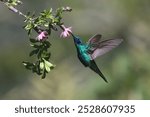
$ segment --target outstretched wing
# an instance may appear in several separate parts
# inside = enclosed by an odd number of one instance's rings
[[[88,45],[92,45],[100,42],[100,40],[102,36],[103,35],[97,34],[95,35],[91,38],[89,39],[87,43]]]
[[[91,58],[92,60],[98,57],[99,56],[100,56],[108,52],[119,45],[123,40],[124,39],[109,39],[111,40],[107,40],[97,43],[96,43],[92,45],[91,46],[88,50],[88,52],[91,56]]]

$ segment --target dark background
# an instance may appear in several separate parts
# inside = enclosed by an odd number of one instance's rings
[[[108,79],[109,83],[107,84],[95,73],[82,65],[76,57],[76,51],[71,38],[63,39],[59,38],[60,32],[54,32],[50,38],[52,45],[51,49],[52,55],[51,62],[58,66],[48,74],[47,78],[43,80],[38,76],[26,70],[22,64],[22,61],[26,60],[30,60],[28,54],[31,50],[29,43],[27,34],[22,27],[24,25],[22,17],[17,15],[10,11],[0,2],[0,99],[150,99],[150,93],[149,89],[150,83],[150,56],[149,52],[150,48],[149,43],[150,45],[150,1],[148,0],[73,0],[27,0],[23,0],[24,4],[18,8],[25,13],[28,11],[36,11],[37,15],[41,10],[52,8],[54,9],[61,6],[72,6],[73,12],[64,14],[65,25],[72,27],[74,33],[82,37],[85,42],[92,36],[98,33],[103,34],[103,39],[116,38],[123,38],[124,42],[120,46],[109,53],[97,59],[96,62],[103,73]]]

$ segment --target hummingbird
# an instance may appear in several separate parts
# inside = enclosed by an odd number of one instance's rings
[[[108,83],[107,79],[106,78],[102,73],[98,67],[95,61],[94,60],[98,57],[108,52],[120,44],[123,40],[124,39],[112,39],[101,41],[101,39],[102,35],[98,34],[95,35],[91,38],[85,43],[83,43],[81,38],[71,33],[71,34],[73,38],[74,42],[77,52],[78,59],[79,59],[82,64],[86,67],[88,67],[95,72],[107,83]]]

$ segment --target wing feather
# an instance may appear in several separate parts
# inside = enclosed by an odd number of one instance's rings
[[[97,34],[95,35],[88,40],[87,44],[89,45],[97,43],[99,43],[102,36],[103,35]]]
[[[124,39],[109,39],[111,40],[106,40],[98,43],[94,45],[89,48],[88,52],[91,56],[92,59],[98,58],[97,57],[102,55],[108,52],[119,45],[123,40]]]

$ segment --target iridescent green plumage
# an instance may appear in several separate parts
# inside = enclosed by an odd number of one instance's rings
[[[107,81],[105,77],[99,69],[94,60],[96,57],[100,56],[114,48],[122,42],[122,39],[112,39],[100,42],[101,35],[98,34],[93,37],[85,44],[82,42],[81,38],[76,36],[71,33],[71,34],[73,37],[74,43],[76,47],[77,51],[77,53],[78,57],[82,64],[86,67],[88,67],[95,72],[101,76],[106,83]]]

